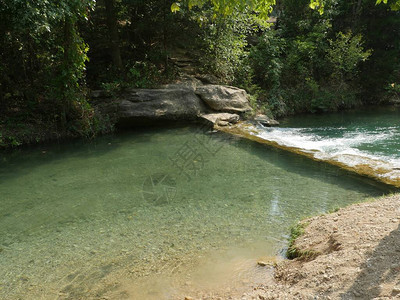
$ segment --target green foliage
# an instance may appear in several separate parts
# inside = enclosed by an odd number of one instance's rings
[[[77,119],[82,120],[90,115],[85,112],[87,105],[81,84],[84,76],[88,47],[79,34],[77,23],[87,19],[89,10],[94,4],[93,0],[51,1],[23,1],[11,0],[9,1],[0,1],[0,51],[7,59],[1,60],[0,65],[1,72],[0,77],[0,112],[10,119],[0,122],[0,126],[14,127],[20,123],[13,123],[22,118],[26,124],[31,123],[34,127],[43,122],[51,123],[63,131],[78,131],[69,125],[75,124]],[[11,145],[16,143],[10,140]],[[21,138],[24,142],[27,138]]]
[[[148,62],[135,62],[128,68],[128,72],[127,81],[130,87],[139,88],[150,88],[155,86],[161,79],[161,75],[156,65]]]
[[[258,45],[251,50],[250,61],[255,74],[254,79],[265,92],[260,101],[265,101],[275,116],[280,116],[300,112],[317,112],[334,111],[339,109],[352,107],[359,104],[358,94],[360,90],[357,81],[361,63],[365,62],[371,54],[371,50],[364,50],[362,35],[353,35],[350,30],[346,33],[340,32],[335,33],[332,23],[338,14],[334,0],[324,2],[324,15],[310,9],[306,0],[300,1],[286,0],[282,2],[283,10],[279,29],[267,31],[261,38]]]
[[[386,86],[387,95],[392,102],[400,103],[400,84],[398,83],[391,83]]]
[[[241,11],[248,10],[253,11],[259,14],[263,17],[267,17],[272,11],[273,7],[276,3],[276,0],[249,0],[245,1],[241,0],[228,0],[230,1],[222,0],[179,0],[191,10],[194,6],[201,8],[207,4],[211,4],[215,13],[225,16],[234,14]],[[174,2],[171,6],[171,10],[175,12],[180,10],[181,6],[179,2]]]
[[[267,90],[278,89],[280,88],[280,80],[283,66],[281,57],[285,53],[286,47],[286,43],[285,39],[281,38],[278,31],[269,30],[261,37],[258,46],[253,48],[250,54],[250,59],[254,73],[254,79],[260,83],[261,87]]]
[[[245,67],[245,61],[248,54],[246,37],[259,29],[249,15],[241,13],[231,15],[214,20],[212,17],[212,9],[206,15],[202,10],[202,21],[201,26],[202,32],[200,36],[201,38],[203,54],[200,59],[204,72],[213,73],[225,83],[231,83],[238,80],[236,77],[242,72]]]
[[[296,225],[291,227],[290,229],[289,244],[286,256],[287,256],[288,259],[292,259],[296,258],[300,256],[299,251],[295,245],[295,242],[297,238],[304,234],[307,224],[303,223],[297,223]]]
[[[337,33],[335,40],[329,40],[329,47],[327,51],[327,57],[330,64],[333,69],[331,76],[335,81],[340,82],[344,80],[350,80],[358,75],[357,67],[361,61],[362,62],[366,61],[373,51],[369,50],[365,51],[363,47],[362,36],[360,35],[353,36],[350,31],[345,34],[341,32]]]
[[[108,81],[101,83],[101,88],[105,90],[110,96],[115,97],[124,90],[128,88],[153,88],[155,87],[164,81],[174,77],[174,72],[171,68],[168,73],[161,73],[155,64],[148,62],[144,62],[136,61],[138,62],[129,63],[127,66],[127,72],[126,76],[121,78],[117,78],[114,75],[114,80]]]
[[[96,133],[112,130],[112,121],[96,116],[88,100],[89,89],[104,88],[114,95],[124,88],[149,88],[171,80],[177,74],[170,57],[177,54],[200,63],[203,72],[216,74],[221,82],[237,85],[252,93],[252,104],[258,111],[271,111],[277,116],[299,112],[321,112],[356,106],[361,100],[375,103],[376,99],[397,98],[400,79],[400,35],[399,0],[369,0],[355,1],[333,0],[282,0],[277,3],[273,0],[110,0],[114,13],[105,7],[105,0],[46,0],[40,1],[0,0],[0,113],[3,117],[0,121],[0,145],[12,145],[43,140],[51,136],[80,136],[93,137]],[[266,19],[271,13],[278,18],[274,29],[268,28]],[[254,41],[258,36],[260,40],[256,46]]]
[[[23,143],[17,139],[17,137],[11,135],[5,136],[4,137],[0,131],[0,147],[1,147],[5,148],[10,146],[12,147],[16,147],[21,145]]]
[[[301,222],[303,223],[299,223],[294,226],[292,226],[290,230],[289,245],[286,255],[288,259],[293,259],[310,260],[314,258],[319,255],[319,253],[313,250],[302,250],[300,249],[295,245],[296,239],[303,235],[305,231],[305,229],[308,225],[308,223],[307,223]]]
[[[386,4],[389,4],[390,9],[391,7],[391,10],[395,11],[400,10],[400,1],[398,0],[393,1],[389,1],[389,3],[388,2],[388,0],[376,0],[376,5],[378,5],[382,3]]]

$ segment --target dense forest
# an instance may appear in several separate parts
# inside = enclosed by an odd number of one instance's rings
[[[128,87],[149,88],[173,81],[179,75],[173,57],[182,56],[195,62],[196,72],[211,75],[217,83],[234,85],[246,89],[251,96],[251,103],[256,110],[277,117],[304,112],[324,112],[355,107],[359,105],[386,103],[400,98],[400,2],[391,0],[327,0],[323,1],[297,0],[222,1],[120,0],[38,0],[32,1],[0,0],[0,115],[0,147],[15,146],[61,136],[83,136],[90,137],[113,130],[106,116],[96,114],[90,99],[90,90],[103,89],[112,93]]]

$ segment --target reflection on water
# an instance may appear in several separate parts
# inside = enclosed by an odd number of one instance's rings
[[[256,260],[266,256],[275,256],[285,247],[289,226],[304,217],[385,193],[388,188],[348,174],[344,171],[250,142],[235,139],[219,134],[210,135],[191,127],[132,133],[99,139],[93,144],[75,142],[68,145],[40,147],[0,157],[0,298],[9,299],[28,298],[33,299],[79,299],[108,297],[112,299],[174,299],[181,295],[205,291],[224,296],[234,285],[240,293],[241,286],[248,284],[248,279],[266,278],[270,269],[257,267]]]

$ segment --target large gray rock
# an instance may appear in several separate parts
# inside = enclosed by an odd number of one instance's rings
[[[255,121],[260,124],[264,126],[269,127],[278,126],[280,123],[277,121],[265,115],[259,114],[254,117],[254,121]]]
[[[234,87],[227,86],[213,85],[205,85],[197,87],[195,93],[205,102],[207,106],[214,110],[219,111],[238,113],[243,113],[251,110],[247,97],[247,94],[245,90]]]
[[[244,112],[251,109],[247,101],[247,95],[245,91],[237,88],[212,85],[203,85],[198,80],[194,80],[168,85],[158,89],[130,89],[122,91],[112,97],[103,91],[92,91],[92,99],[96,109],[100,114],[109,116],[112,123],[126,127],[141,123],[146,124],[152,124],[159,121],[163,122],[168,121],[195,121],[203,119],[207,120],[211,124],[225,123],[229,125],[238,121],[239,116],[230,114],[214,116],[212,114],[224,112]],[[211,114],[209,117],[201,118],[201,116],[206,114]]]
[[[211,114],[207,114],[201,115],[201,118],[211,125],[228,126],[226,125],[232,124],[236,124],[239,120],[240,119],[239,115],[235,114],[227,113],[215,113]]]
[[[201,114],[204,109],[203,105],[196,96],[191,89],[178,88],[180,89],[173,88],[175,89],[136,89],[124,94],[124,98],[121,100],[119,105],[121,118],[138,118],[143,117],[165,119],[186,119],[184,120],[194,119]]]
[[[163,121],[168,120],[175,121],[182,120],[186,121],[195,120],[207,109],[199,98],[194,93],[193,89],[187,88],[170,88],[166,89],[134,89],[122,92],[117,98],[109,99],[104,103],[100,104],[100,110],[107,114],[112,116],[116,123],[125,126],[137,123],[145,123],[155,121]]]

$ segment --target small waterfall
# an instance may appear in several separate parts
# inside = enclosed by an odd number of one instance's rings
[[[356,173],[373,178],[388,184],[400,187],[400,152],[396,148],[400,134],[400,129],[397,127],[377,127],[372,130],[363,128],[331,127],[294,128],[280,127],[265,127],[248,123],[241,123],[233,127],[227,128],[219,128],[223,131],[254,140],[261,143],[267,144],[320,161],[324,161]]]

